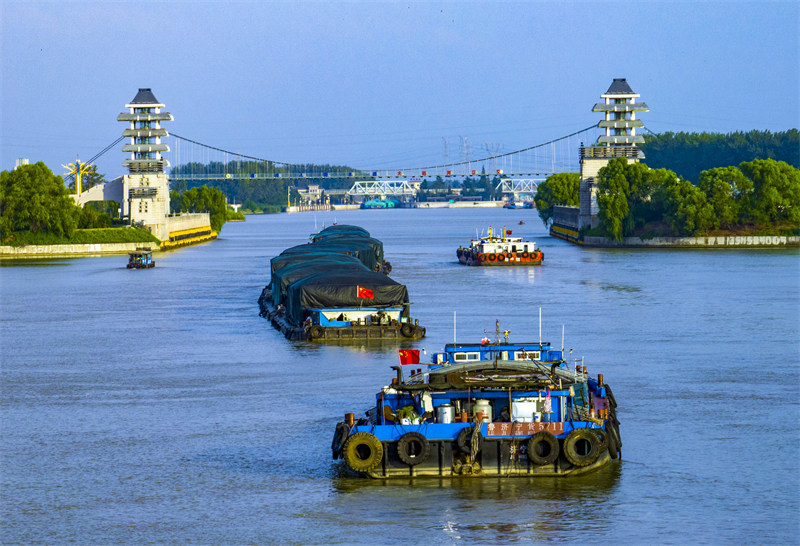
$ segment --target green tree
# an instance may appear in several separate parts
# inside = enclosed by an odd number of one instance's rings
[[[701,172],[698,183],[699,189],[705,193],[708,202],[712,207],[714,214],[713,228],[717,229],[721,228],[730,229],[739,222],[739,218],[742,199],[736,197],[741,196],[749,201],[752,187],[752,183],[737,167],[720,167]]]
[[[78,219],[78,229],[87,229],[108,228],[112,226],[112,220],[110,215],[101,211],[96,207],[96,203],[106,203],[104,202],[89,202],[80,209],[80,213]]]
[[[577,173],[559,173],[548,176],[544,183],[538,185],[537,191],[534,201],[539,215],[546,226],[553,215],[553,207],[556,205],[571,206],[575,207],[579,206],[580,202],[579,185],[580,187],[580,175]]]
[[[626,175],[627,167],[627,159],[623,157],[613,159],[604,167],[600,170],[598,176],[599,180],[597,188],[598,217],[600,221],[600,226],[607,235],[617,240],[621,240],[627,233],[624,224],[628,222],[630,210],[627,197],[630,191],[630,184]]]
[[[757,160],[741,163],[739,167],[743,174],[752,181],[753,185],[751,212],[754,220],[760,223],[777,223],[788,222],[796,224],[800,222],[800,170],[791,166],[785,162],[768,159],[764,160]]]
[[[0,236],[4,239],[10,236],[14,231],[48,232],[67,237],[71,237],[77,227],[80,210],[75,204],[66,187],[61,176],[56,176],[42,161],[32,165],[21,166],[13,171],[3,171],[0,175]]]
[[[204,186],[200,186],[188,190],[182,194],[175,196],[173,191],[170,195],[171,203],[171,209],[173,209],[173,200],[180,204],[180,211],[184,212],[199,213],[206,212],[210,214],[210,221],[212,229],[219,232],[227,219],[227,205],[225,196],[220,189]]]
[[[676,180],[667,187],[666,213],[665,218],[676,235],[693,236],[701,234],[714,226],[714,211],[712,205],[707,202],[705,193],[690,182],[685,180]]]

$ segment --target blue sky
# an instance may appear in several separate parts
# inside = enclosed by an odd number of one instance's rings
[[[538,144],[597,123],[601,118],[590,110],[615,77],[624,77],[651,109],[640,117],[651,131],[689,131],[784,130],[800,126],[800,3],[795,1],[543,2],[178,2],[51,2],[0,0],[2,92],[0,99],[0,170],[12,169],[16,157],[45,162],[59,175],[63,163],[90,158],[120,136],[125,125],[115,119],[141,87],[149,87],[176,120],[164,126],[176,134],[239,153],[286,162],[346,164],[361,169],[415,167],[441,163],[446,139],[452,161],[463,137],[469,139],[476,157],[488,141],[506,152]],[[108,178],[123,174],[121,144],[97,162]]]

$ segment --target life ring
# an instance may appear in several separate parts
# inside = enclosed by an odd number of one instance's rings
[[[469,427],[464,427],[459,433],[456,440],[457,446],[463,453],[474,456],[481,451],[483,443],[483,438],[479,430]],[[475,444],[475,448],[473,452],[473,442]],[[477,436],[473,439],[476,434]]]
[[[414,466],[426,461],[430,453],[430,444],[426,437],[422,434],[417,432],[408,432],[399,438],[397,445],[398,456],[401,461],[410,466]]]
[[[481,262],[485,262],[487,259],[487,254],[479,254],[479,261]]]
[[[544,430],[538,432],[531,437],[527,444],[527,450],[528,458],[533,464],[540,465],[552,464],[558,458],[560,451],[558,440],[549,432]]]
[[[595,462],[598,458],[600,454],[600,441],[597,435],[591,429],[583,428],[575,429],[568,434],[563,443],[563,452],[566,459],[576,467],[585,467]]]
[[[488,254],[488,260],[493,262],[497,260],[497,255],[496,255],[492,253]]]
[[[349,427],[345,423],[341,422],[336,425],[336,429],[334,435],[331,445],[333,459],[335,460],[340,457],[343,445],[347,438],[349,431]]]
[[[498,261],[504,261],[505,259],[505,255],[502,253],[498,253],[496,256]]]
[[[407,337],[412,337],[414,332],[414,328],[412,324],[407,323],[403,323],[400,328],[400,332],[402,336]]]
[[[324,336],[324,328],[318,325],[313,325],[309,330],[309,337],[312,339],[318,339]]]
[[[367,473],[375,469],[380,463],[383,458],[383,446],[376,436],[367,432],[355,432],[346,442],[343,449],[343,457],[347,465],[353,470],[357,472]]]
[[[530,258],[530,253],[529,253],[526,251],[521,254],[521,256],[523,259],[527,259]]]
[[[511,253],[506,253],[506,259],[510,261],[513,259],[513,254]]]

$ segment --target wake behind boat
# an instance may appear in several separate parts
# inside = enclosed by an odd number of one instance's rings
[[[543,260],[543,252],[535,248],[535,243],[531,241],[524,241],[522,237],[512,237],[512,231],[504,228],[501,236],[493,235],[491,227],[488,236],[482,236],[472,241],[468,248],[459,247],[457,251],[458,260],[461,264],[473,266],[498,266],[521,265],[541,265]]]

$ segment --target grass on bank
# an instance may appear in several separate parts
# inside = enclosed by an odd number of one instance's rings
[[[136,227],[126,227],[122,228],[82,229],[76,230],[71,238],[43,232],[35,233],[27,231],[14,232],[7,237],[3,237],[2,244],[16,247],[30,245],[92,244],[113,243],[151,243],[160,244],[160,240],[147,231]]]

